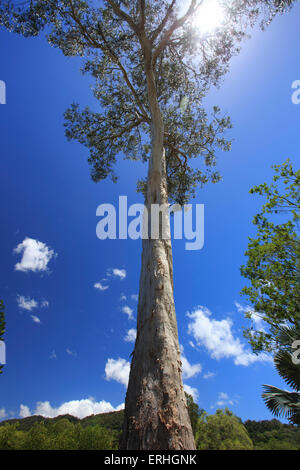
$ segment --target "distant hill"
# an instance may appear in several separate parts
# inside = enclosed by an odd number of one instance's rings
[[[261,450],[300,450],[300,431],[299,427],[282,423],[275,419],[258,421],[248,420],[243,423],[254,445],[254,449]],[[18,424],[18,429],[26,433],[31,430],[34,426],[42,423],[47,427],[50,423],[54,424],[62,420],[66,420],[75,425],[80,424],[84,431],[91,432],[93,427],[96,432],[96,426],[103,428],[106,435],[113,438],[113,442],[117,443],[121,435],[124,416],[124,410],[96,415],[91,415],[85,418],[79,419],[68,414],[59,416],[54,418],[45,418],[41,416],[32,416],[21,419],[11,419],[0,422],[0,428],[6,424]],[[109,449],[114,447],[103,447]],[[84,448],[89,448],[88,445]]]
[[[266,420],[259,421],[247,420],[244,424],[253,443],[255,449],[262,450],[300,450],[300,428],[296,426],[282,423],[276,419]]]
[[[37,415],[19,419],[11,419],[0,422],[0,426],[7,424],[19,424],[18,428],[23,431],[29,431],[36,423],[40,423],[42,422],[46,425],[52,422],[56,422],[63,419],[66,419],[74,424],[77,423],[81,424],[83,427],[99,425],[109,430],[114,431],[121,433],[122,429],[123,422],[124,416],[124,410],[113,412],[95,415],[91,415],[82,419],[77,418],[68,414],[58,416],[54,418],[47,418]]]

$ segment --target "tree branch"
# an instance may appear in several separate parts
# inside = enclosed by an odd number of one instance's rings
[[[129,15],[125,12],[112,0],[107,0],[107,1],[112,8],[116,15],[120,18],[127,22],[128,24],[134,32],[138,35],[139,33],[138,28],[137,26]]]
[[[99,23],[98,22],[98,27],[99,33],[105,45],[106,51],[107,53],[111,58],[118,66],[123,75],[124,79],[132,94],[145,120],[149,120],[147,113],[138,97],[138,96],[129,78],[126,70],[121,63],[118,57],[110,47],[106,39]]]
[[[143,122],[145,122],[146,121],[142,118],[140,118],[140,119],[132,121],[129,121],[132,123],[126,127],[123,127],[121,131],[118,133],[105,135],[99,139],[99,142],[103,142],[107,140],[112,141],[113,139],[117,139],[122,137],[126,132],[130,132],[133,129],[137,127]],[[88,135],[90,136],[95,134],[100,131],[99,130],[99,129],[97,129],[95,130]]]
[[[140,8],[140,26],[141,30],[145,31],[145,23],[146,19],[145,18],[145,0],[139,0]]]
[[[171,4],[168,8],[165,16],[163,20],[154,32],[152,33],[151,38],[152,44],[156,39],[163,30],[166,25],[169,18],[175,5],[176,1],[177,0],[173,0]]]
[[[184,16],[179,19],[176,20],[172,25],[165,33],[162,39],[156,48],[153,54],[153,64],[155,64],[158,57],[165,48],[167,45],[172,35],[178,28],[182,27],[187,20],[198,10],[203,3],[204,0],[201,0],[199,4],[197,6],[197,0],[192,0],[189,8],[187,12]]]

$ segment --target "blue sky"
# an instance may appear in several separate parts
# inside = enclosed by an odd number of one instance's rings
[[[5,301],[7,326],[6,336],[7,364],[0,379],[0,418],[16,417],[38,412],[49,416],[70,411],[78,416],[115,409],[124,402],[126,380],[133,343],[123,340],[135,326],[141,252],[141,242],[129,240],[100,241],[96,236],[96,208],[103,203],[117,204],[119,195],[127,195],[129,204],[142,201],[135,191],[135,182],[147,170],[139,163],[119,160],[117,168],[120,179],[116,186],[108,180],[97,185],[90,180],[86,149],[76,143],[68,143],[64,135],[63,112],[73,102],[94,106],[89,77],[80,75],[78,59],[64,57],[61,52],[50,47],[43,38],[25,39],[1,30],[0,34],[1,58],[0,78],[7,85],[7,105],[0,105],[1,139],[0,179],[1,222],[0,243],[0,297]],[[227,135],[234,139],[232,152],[218,154],[218,168],[224,177],[221,183],[198,190],[195,202],[205,204],[205,245],[201,251],[185,251],[183,241],[173,241],[175,296],[180,342],[184,352],[184,382],[197,397],[198,405],[210,412],[226,404],[243,419],[271,419],[261,399],[262,383],[284,386],[269,360],[253,360],[250,349],[242,335],[242,329],[247,323],[238,304],[247,307],[247,301],[238,295],[245,283],[239,272],[247,245],[247,237],[254,233],[251,221],[263,201],[249,194],[249,188],[272,178],[271,165],[282,163],[289,157],[297,168],[299,145],[300,105],[291,104],[292,83],[300,78],[298,45],[300,40],[300,4],[290,14],[276,19],[266,32],[254,31],[251,39],[244,43],[242,52],[232,60],[230,72],[219,90],[212,90],[206,100],[207,106],[218,105],[231,116],[235,128]],[[93,286],[99,282],[110,288],[102,291]],[[40,264],[35,263],[32,255],[40,254]]]

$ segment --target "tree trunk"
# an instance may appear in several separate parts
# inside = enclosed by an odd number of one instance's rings
[[[121,449],[132,450],[194,450],[195,445],[183,388],[179,345],[173,293],[173,269],[171,239],[162,239],[161,232],[158,240],[149,238],[143,240],[142,264],[140,280],[137,326],[137,337],[133,354],[125,407],[125,414]],[[154,74],[151,66],[146,64],[149,100],[152,118],[152,153],[149,166],[147,200],[149,219],[149,227],[151,227],[151,204],[167,204],[168,200],[166,176],[165,155],[163,146],[164,126],[156,95]],[[166,212],[164,222],[169,230],[169,218]]]

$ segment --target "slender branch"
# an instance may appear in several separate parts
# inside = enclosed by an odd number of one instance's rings
[[[125,12],[112,0],[107,0],[107,1],[110,5],[117,16],[127,22],[128,24],[134,32],[138,35],[139,35],[139,32],[138,27],[134,22],[130,16]]]
[[[126,70],[121,63],[117,55],[113,52],[108,43],[101,28],[99,22],[98,24],[98,29],[101,36],[106,47],[106,51],[113,61],[117,64],[121,71],[123,75],[125,81],[127,85],[132,93],[139,108],[143,116],[147,119],[149,119],[147,115],[147,113],[138,97],[138,96],[129,78]]]
[[[140,26],[141,30],[145,31],[145,20],[146,22],[145,15],[145,0],[139,0],[140,10]]]
[[[131,124],[126,127],[122,128],[122,130],[118,133],[106,135],[100,138],[98,142],[102,142],[106,140],[112,141],[113,139],[117,139],[123,136],[126,132],[130,132],[133,129],[137,127],[143,122],[145,122],[145,120],[141,118],[141,119],[133,121],[131,121]],[[96,134],[99,130],[98,128],[97,130],[96,130],[89,134],[90,135]]]
[[[166,14],[164,18],[160,24],[153,33],[152,32],[151,39],[152,43],[156,40],[159,35],[163,30],[166,25],[169,18],[172,12],[174,7],[177,0],[173,0],[171,4],[168,8]]]
[[[170,147],[173,151],[176,158],[182,167],[186,170],[188,160],[188,156],[182,151],[176,147],[175,146],[175,145],[171,143],[169,139],[168,138],[165,142],[165,145]],[[184,157],[185,162],[183,164],[178,155],[180,155],[179,154]],[[166,133],[165,134],[166,138],[171,137],[170,134]]]
[[[76,13],[72,0],[69,0],[71,11],[71,17],[75,22],[79,28],[82,34],[91,47],[101,49],[104,54],[107,54],[118,67],[122,74],[126,83],[132,94],[140,110],[141,114],[145,119],[146,121],[150,119],[149,118],[145,109],[138,97],[138,96],[128,76],[128,74],[117,55],[112,50],[98,22],[98,31],[104,43],[102,44],[98,42],[92,37],[87,29],[83,25]]]
[[[197,0],[192,0],[189,8],[187,12],[184,16],[179,19],[176,20],[168,30],[164,34],[162,39],[156,48],[153,54],[153,63],[154,65],[158,57],[165,48],[167,45],[174,32],[175,31],[179,28],[183,26],[186,21],[194,14],[195,14],[200,7],[203,3],[204,0],[201,0],[199,4],[197,6]]]

